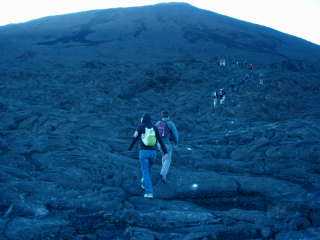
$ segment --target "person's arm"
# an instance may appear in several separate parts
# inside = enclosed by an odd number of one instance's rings
[[[136,143],[141,135],[141,132],[139,126],[135,131],[133,137],[133,138],[128,150],[131,151],[133,147]]]
[[[167,152],[167,149],[163,141],[162,140],[162,139],[157,128],[155,128],[155,131],[157,140],[159,143],[164,154],[168,153]]]
[[[172,133],[174,139],[173,140],[175,144],[178,144],[179,142],[179,134],[177,129],[175,125],[171,120],[169,123],[168,121],[168,126],[170,129]]]

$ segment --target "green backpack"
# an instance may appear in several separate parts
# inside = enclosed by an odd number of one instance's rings
[[[141,135],[141,138],[144,145],[149,147],[153,147],[155,146],[157,141],[155,131],[153,128],[145,128],[145,133]]]

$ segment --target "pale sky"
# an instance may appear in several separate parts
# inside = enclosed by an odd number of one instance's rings
[[[320,45],[320,0],[186,0],[184,1],[176,0],[173,2],[187,2],[197,7],[205,9],[236,18],[263,25],[300,37]],[[64,0],[0,0],[1,4],[0,11],[0,25],[5,25],[11,23],[18,23],[46,16],[62,14],[97,9],[103,9],[110,8],[149,5],[169,1],[157,0]]]

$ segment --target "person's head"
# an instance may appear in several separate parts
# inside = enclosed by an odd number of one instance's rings
[[[161,118],[164,119],[168,119],[169,117],[169,112],[164,110],[164,111],[161,112]]]
[[[144,113],[141,119],[141,123],[143,124],[150,125],[152,124],[151,117],[149,114],[145,113],[145,115]]]

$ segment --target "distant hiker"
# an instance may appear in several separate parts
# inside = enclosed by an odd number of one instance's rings
[[[225,94],[226,96],[226,94],[223,88],[221,89],[220,89],[218,93],[218,97],[220,105],[224,104],[226,98]]]
[[[253,71],[254,69],[254,65],[253,64],[249,64],[248,67],[249,70]]]
[[[260,85],[264,85],[264,81],[261,77],[261,79],[259,79],[259,83]]]
[[[219,66],[221,67],[225,67],[226,65],[226,59],[220,59],[219,62]]]
[[[226,97],[226,93],[225,93],[224,89],[219,89],[219,91],[216,91],[212,92],[212,102],[213,104],[212,107],[214,111],[217,107],[219,102],[219,105],[223,105],[225,101]]]
[[[261,73],[259,73],[259,84],[262,85],[264,84],[264,80],[263,79],[264,75]]]
[[[139,153],[139,157],[142,175],[141,186],[145,191],[144,198],[153,198],[153,190],[151,174],[151,164],[156,157],[157,143],[158,141],[165,156],[167,153],[167,149],[160,136],[158,130],[156,126],[152,124],[151,118],[149,114],[144,114],[141,120],[141,124],[137,128],[134,133],[132,142],[129,148],[129,152],[139,139],[139,144],[140,148]]]
[[[213,105],[212,106],[214,110],[217,106],[218,100],[218,96],[216,91],[215,91],[213,92],[212,93],[212,101]]]
[[[162,166],[161,171],[160,173],[162,182],[165,183],[167,179],[167,176],[172,160],[173,147],[178,144],[179,140],[179,136],[178,131],[173,121],[171,121],[169,115],[168,111],[162,111],[161,114],[161,120],[156,123],[160,136],[164,143],[169,154],[165,155],[164,154],[163,150],[162,153]]]

